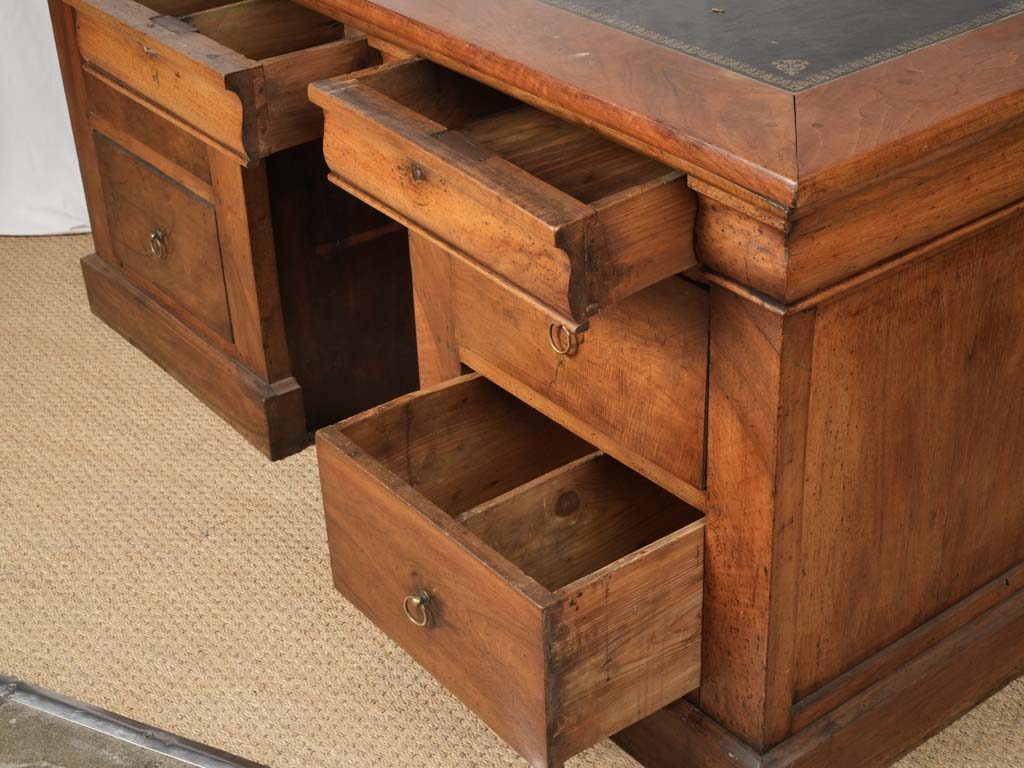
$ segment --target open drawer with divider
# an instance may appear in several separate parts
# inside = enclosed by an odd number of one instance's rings
[[[480,376],[472,374],[400,399],[318,432],[318,454],[334,580],[338,589],[535,766],[557,766],[573,755],[699,687],[704,525],[700,512],[600,452]]]

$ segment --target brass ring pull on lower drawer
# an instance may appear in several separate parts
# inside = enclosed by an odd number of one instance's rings
[[[429,607],[431,600],[430,594],[425,590],[421,590],[418,595],[410,595],[406,597],[403,602],[403,610],[407,618],[414,624],[420,627],[424,627],[429,623],[430,619]]]
[[[574,354],[578,347],[578,337],[577,333],[568,329],[564,324],[553,322],[549,324],[548,333],[548,340],[551,347],[555,353],[561,356],[570,356]]]
[[[167,251],[166,244],[166,236],[164,232],[161,228],[157,228],[149,235],[149,249],[152,256],[159,260],[165,260]]]

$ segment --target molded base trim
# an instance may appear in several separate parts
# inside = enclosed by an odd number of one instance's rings
[[[687,701],[681,700],[612,737],[623,749],[648,768],[885,768],[1024,672],[1024,590],[1018,591],[882,679],[764,754],[754,750]]]
[[[295,379],[290,377],[269,384],[193,331],[96,254],[82,258],[82,268],[91,309],[101,319],[159,365],[271,459],[279,459],[296,452],[310,443],[313,436],[307,431],[301,389]]]

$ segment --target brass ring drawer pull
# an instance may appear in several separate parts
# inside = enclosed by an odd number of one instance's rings
[[[149,235],[149,248],[151,255],[160,260],[166,259],[166,237],[163,229],[157,228]]]
[[[406,597],[403,603],[403,609],[405,614],[410,621],[417,626],[422,627],[426,626],[430,620],[429,608],[431,600],[430,594],[425,590],[421,590],[418,595],[410,595]]]
[[[563,356],[568,356],[574,353],[578,346],[578,336],[575,332],[568,329],[564,324],[553,322],[549,324],[548,333],[549,344],[556,354]]]

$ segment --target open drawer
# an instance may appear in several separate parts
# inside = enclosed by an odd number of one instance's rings
[[[347,39],[344,25],[288,0],[67,0],[77,11],[78,44],[88,71],[144,99],[214,145],[227,150],[247,164],[277,151],[320,137],[323,125],[319,110],[308,102],[306,91],[310,81],[360,69],[380,62],[380,55],[362,37]]]
[[[600,308],[696,264],[692,238],[697,201],[680,174],[587,128],[557,118],[428,61],[411,59],[310,86],[310,96],[325,112],[325,155],[336,183],[413,228],[474,259],[527,293],[578,328]]]
[[[332,566],[336,587],[535,766],[553,766],[695,689],[699,686],[704,522],[693,508],[604,455],[475,373],[399,399],[318,433],[318,454]]]

